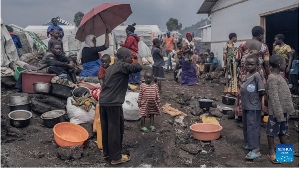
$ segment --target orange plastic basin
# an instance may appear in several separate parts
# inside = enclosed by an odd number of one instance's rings
[[[89,135],[87,131],[82,127],[78,125],[68,122],[63,122],[55,125],[53,129],[54,135],[54,139],[57,144],[62,147],[69,146],[79,146],[83,144],[88,138]]]
[[[190,126],[190,130],[191,130],[195,139],[206,141],[209,141],[218,139],[220,136],[220,131],[222,130],[222,126],[216,125],[217,124],[203,123],[197,123]]]

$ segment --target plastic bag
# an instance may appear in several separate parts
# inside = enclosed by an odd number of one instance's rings
[[[147,45],[142,41],[139,41],[138,44],[138,50],[139,48],[138,52],[141,57],[144,58],[152,57],[152,55],[151,51]]]
[[[135,92],[128,92],[126,95],[125,100],[122,106],[123,107],[123,111],[124,119],[127,120],[137,120],[141,118],[141,117],[139,113],[139,109],[137,101],[138,99],[139,93]]]
[[[72,101],[74,101],[75,100],[71,97],[70,96],[67,100],[67,107],[66,105],[67,113],[71,123],[77,124],[88,123],[88,122],[93,123],[94,119],[95,112],[95,108],[94,106],[87,112],[83,109],[72,105]]]

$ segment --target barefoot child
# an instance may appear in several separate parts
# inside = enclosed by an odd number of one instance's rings
[[[101,60],[102,60],[102,64],[99,68],[98,73],[98,78],[100,82],[100,85],[103,86],[103,83],[105,76],[106,71],[109,66],[111,61],[110,56],[111,55],[105,54],[104,54]]]
[[[174,71],[174,81],[178,83],[179,82],[178,80],[181,74],[182,68],[181,62],[182,62],[181,60],[183,59],[182,44],[181,42],[177,42],[177,58],[175,58],[176,62],[176,65]]]
[[[266,132],[267,134],[269,149],[269,154],[268,156],[272,163],[278,163],[276,159],[275,150],[274,137],[279,136],[280,142],[282,144],[287,144],[286,139],[286,135],[288,132],[288,117],[289,113],[293,113],[294,109],[290,92],[289,87],[286,82],[284,78],[280,75],[280,71],[284,71],[286,67],[286,61],[282,56],[278,55],[271,56],[269,61],[270,67],[272,73],[268,76],[267,85],[267,92],[269,103],[268,109],[269,111],[269,115]]]
[[[262,109],[261,102],[261,97],[264,93],[265,89],[262,79],[260,75],[257,71],[257,69],[259,62],[257,55],[249,55],[246,60],[246,67],[248,74],[243,81],[241,87],[240,91],[242,103],[243,115],[243,128],[244,140],[247,145],[243,148],[251,151],[246,155],[246,159],[254,159],[261,156],[260,151],[260,141],[261,107]]]
[[[138,60],[138,64],[132,64],[132,53],[129,49],[121,47],[117,52],[117,61],[107,69],[99,101],[100,107],[100,115],[102,132],[102,136],[103,152],[104,158],[112,160],[111,163],[112,165],[123,163],[129,161],[130,157],[121,153],[122,149],[122,143],[124,131],[124,119],[122,105],[124,103],[130,74],[140,72],[142,69],[142,64],[140,55],[137,56]]]
[[[153,46],[154,46],[152,50],[152,54],[154,62],[153,67],[153,72],[155,80],[155,83],[157,83],[159,90],[160,93],[161,91],[161,80],[162,82],[165,78],[164,71],[163,67],[165,64],[162,53],[162,50],[160,48],[160,40],[157,38],[153,40]]]
[[[147,132],[149,131],[145,125],[145,119],[146,117],[150,117],[150,129],[153,133],[156,130],[154,126],[154,115],[159,115],[160,113],[159,106],[160,98],[157,85],[153,82],[153,73],[149,70],[145,72],[144,77],[145,83],[142,83],[140,87],[139,95],[138,100],[138,104],[140,109],[140,113],[142,117],[141,122],[141,131],[143,132]]]

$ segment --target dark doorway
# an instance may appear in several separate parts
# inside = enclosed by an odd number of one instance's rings
[[[296,8],[292,9],[277,13],[266,16],[266,44],[267,44],[269,48],[270,54],[272,54],[274,38],[276,34],[282,34],[286,37],[285,38],[284,42],[289,45],[297,51],[299,51],[299,8]]]

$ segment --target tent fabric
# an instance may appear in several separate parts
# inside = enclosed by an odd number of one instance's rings
[[[26,31],[24,32],[28,33],[33,40],[34,42],[34,46],[37,50],[39,53],[45,53],[48,49],[47,47],[38,36],[38,35],[32,32]]]
[[[33,52],[32,51],[32,47],[31,47],[26,35],[25,32],[21,32],[15,31],[14,33],[19,36],[22,46],[23,47],[18,49],[20,56],[22,56],[24,54]]]
[[[152,37],[158,37],[158,35],[161,35],[161,32],[158,26],[156,25],[136,25],[135,28],[135,32],[133,33],[137,34],[140,38],[140,40],[144,42],[148,47],[151,47],[152,45]],[[125,31],[127,26],[117,26],[113,31],[116,37],[117,42],[119,43],[122,41],[124,42],[127,36]]]
[[[25,30],[28,31],[36,33],[42,40],[49,38],[47,36],[47,32],[48,26],[46,25],[42,26],[30,25],[26,27]],[[72,25],[71,26],[65,25],[60,25],[60,26],[64,31],[64,36],[74,34],[76,34],[77,29],[76,26]]]
[[[11,37],[4,24],[3,25],[3,21],[1,18],[1,68],[2,66],[6,67],[8,66],[10,62],[19,60],[19,56],[18,55],[17,50],[13,41]]]

